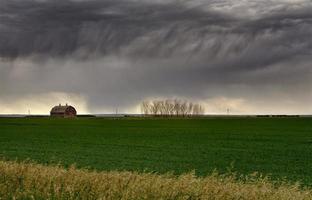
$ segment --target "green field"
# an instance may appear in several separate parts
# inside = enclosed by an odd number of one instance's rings
[[[213,118],[191,119],[138,119],[130,118],[116,119],[94,118],[61,119],[39,118],[0,118],[0,155],[6,159],[30,159],[42,163],[55,163],[60,162],[66,166],[75,163],[79,167],[89,167],[101,170],[144,170],[162,173],[170,171],[178,174],[195,170],[197,175],[205,175],[216,169],[221,172],[225,172],[232,162],[236,172],[247,174],[257,171],[278,178],[285,177],[289,180],[296,181],[300,180],[307,185],[312,185],[312,118]]]

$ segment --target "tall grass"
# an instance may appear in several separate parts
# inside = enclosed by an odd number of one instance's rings
[[[252,175],[244,180],[237,180],[234,175],[223,176],[214,173],[204,178],[195,177],[193,173],[178,176],[170,175],[160,175],[148,173],[126,172],[119,172],[115,171],[107,172],[98,172],[94,171],[77,169],[73,166],[66,170],[60,166],[46,166],[28,162],[19,163],[10,161],[0,161],[0,199],[104,199],[197,199],[213,199],[217,200],[238,199],[254,200],[259,199],[264,199],[273,200],[280,199],[297,200],[312,199],[312,190],[305,188],[301,188],[295,184],[281,183],[275,184],[271,182],[266,178]]]

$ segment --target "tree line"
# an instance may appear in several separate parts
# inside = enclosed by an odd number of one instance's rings
[[[146,115],[161,116],[191,116],[202,115],[206,112],[205,111],[204,107],[200,104],[198,103],[194,103],[186,100],[176,99],[167,99],[163,100],[157,100],[143,101],[141,104],[141,110],[142,114]]]

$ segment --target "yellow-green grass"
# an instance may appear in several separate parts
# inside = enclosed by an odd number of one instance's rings
[[[83,167],[106,171],[117,170],[148,172],[183,174],[195,170],[196,176],[205,176],[216,169],[222,174],[233,162],[234,170],[241,174],[249,174],[257,171],[265,175],[269,174],[274,178],[286,178],[291,181],[300,181],[306,185],[312,185],[312,118],[213,118],[191,119],[135,119],[131,118],[119,119],[92,118],[62,119],[38,118],[30,118],[12,119],[0,118],[0,156],[10,160],[21,160],[30,159],[43,164],[48,163],[62,163],[66,168],[75,162],[78,168]]]
[[[113,171],[109,172],[101,172],[79,169],[72,167],[66,169],[59,166],[45,166],[37,164],[24,162],[20,163],[9,161],[0,161],[0,199],[18,199],[22,200],[33,199],[52,199],[54,200],[63,199],[131,199],[135,200],[142,199],[186,199],[241,200],[255,200],[259,199],[268,200],[312,200],[312,190],[283,182],[275,183],[270,182],[267,178],[251,175],[238,181],[234,174],[225,176],[214,173],[205,177],[197,177],[192,173],[176,176],[167,174],[163,175],[154,174],[150,173],[124,172]]]

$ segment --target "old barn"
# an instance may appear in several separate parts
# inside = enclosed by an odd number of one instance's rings
[[[65,104],[67,105],[63,105],[59,104],[58,106],[54,106],[50,112],[50,115],[53,117],[62,117],[67,118],[76,117],[77,113],[75,108],[72,106]]]

